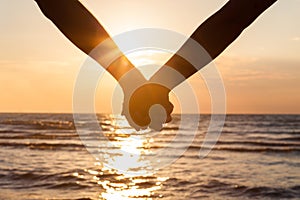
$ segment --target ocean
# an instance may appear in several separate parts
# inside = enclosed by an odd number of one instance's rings
[[[93,156],[93,150],[87,150],[82,137],[77,134],[72,114],[0,114],[0,199],[6,200],[31,199],[76,199],[135,200],[158,199],[162,200],[185,199],[191,200],[206,199],[300,199],[300,115],[228,115],[220,138],[210,153],[204,158],[199,158],[199,152],[210,121],[210,115],[201,115],[195,138],[191,136],[190,124],[183,124],[183,129],[179,129],[181,115],[174,115],[174,120],[170,123],[159,133],[155,133],[145,139],[132,142],[131,137],[140,138],[145,133],[134,133],[127,127],[126,131],[122,131],[123,127],[117,126],[114,117],[110,115],[98,115],[98,121],[107,140],[100,144],[115,143],[114,150],[123,149],[134,154],[126,157],[122,153],[117,155],[110,154],[109,147],[97,145],[93,147],[99,154],[104,155],[103,160]],[[164,149],[180,130],[187,136],[181,138],[171,149],[168,154],[162,154],[160,160],[174,157],[174,162],[156,170],[152,170],[144,165],[147,161],[147,157],[138,157],[140,152],[150,152],[154,153],[159,149]],[[118,166],[136,167],[133,171],[142,172],[135,175],[118,170]],[[184,147],[192,137],[193,141],[182,155],[176,155],[176,149]],[[187,115],[191,122],[197,115]],[[83,126],[88,130],[89,124],[82,122]],[[85,141],[93,140],[90,138]]]

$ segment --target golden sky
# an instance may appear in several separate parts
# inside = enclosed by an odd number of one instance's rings
[[[44,17],[33,0],[28,1],[10,0],[1,0],[0,17],[0,87],[1,94],[0,103],[0,112],[72,112],[72,93],[77,74],[87,56],[70,43],[55,27],[51,22]],[[300,25],[299,0],[280,0],[254,23],[215,61],[224,81],[227,97],[227,113],[300,113],[300,55]],[[188,36],[208,17],[220,8],[227,1],[215,0],[206,1],[200,0],[175,1],[171,0],[156,0],[148,1],[132,0],[128,1],[118,0],[106,1],[102,0],[94,1],[82,0],[81,2],[92,12],[111,35],[116,35],[126,31],[141,28],[160,28],[169,29]],[[113,91],[116,84],[112,78],[106,75],[107,84],[99,86],[96,105],[98,112],[110,112],[110,102]],[[210,112],[209,97],[203,81],[196,77],[192,77],[191,81],[197,90],[197,94],[201,102],[201,111]],[[132,62],[135,63],[135,57],[131,56]]]

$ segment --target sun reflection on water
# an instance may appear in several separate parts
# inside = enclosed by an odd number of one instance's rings
[[[111,115],[108,121],[112,122],[109,130],[103,134],[108,138],[108,140],[113,146],[113,148],[109,148],[105,151],[104,162],[99,160],[96,164],[100,169],[101,172],[93,171],[89,170],[88,172],[102,189],[99,199],[112,200],[125,200],[130,199],[143,200],[157,198],[162,196],[157,192],[162,188],[163,182],[169,179],[166,177],[157,177],[157,176],[151,166],[151,163],[144,157],[147,155],[153,153],[150,147],[154,140],[146,135],[151,132],[148,130],[141,132],[137,132],[129,127],[128,123],[123,117]]]
[[[110,115],[111,127],[109,132],[105,132],[104,134],[109,140],[110,144],[114,148],[109,148],[106,152],[105,161],[105,165],[109,168],[115,169],[117,173],[136,174],[141,174],[145,175],[151,173],[151,163],[143,156],[153,153],[148,147],[150,143],[154,141],[146,135],[151,131],[150,130],[140,131],[142,132],[137,132],[129,126],[125,118],[121,116]]]
[[[134,199],[145,200],[154,198],[158,197],[162,197],[162,195],[156,193],[162,188],[163,181],[165,181],[169,178],[164,178],[152,176],[141,176],[137,177],[131,176],[127,176],[123,174],[119,174],[114,180],[99,180],[98,183],[104,190],[99,197],[100,199],[111,200],[130,200]]]

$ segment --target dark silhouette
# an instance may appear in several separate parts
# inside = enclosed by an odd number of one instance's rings
[[[226,4],[218,11],[199,26],[190,37],[196,41],[207,51],[211,58],[211,60],[207,60],[207,63],[203,63],[203,67],[223,52],[247,27],[253,23],[256,18],[277,1],[278,0],[231,0]],[[189,63],[179,56],[175,55],[166,63],[165,67],[170,67],[175,69],[187,78],[198,71]],[[153,76],[153,80],[157,76],[159,76],[163,68]],[[184,49],[185,45],[178,51],[189,51]]]
[[[149,127],[157,130],[161,129],[163,123],[171,121],[171,113],[174,107],[169,100],[169,94],[170,90],[185,80],[176,80],[170,89],[150,82],[153,81],[160,82],[161,79],[173,79],[164,73],[164,68],[173,68],[182,74],[186,79],[198,71],[184,59],[175,54],[151,79],[148,83],[140,73],[120,51],[115,43],[112,40],[107,51],[115,51],[122,55],[110,65],[106,69],[120,84],[123,89],[125,98],[123,108],[123,113],[129,121],[129,124],[138,130]],[[197,41],[207,51],[212,59],[204,60],[203,66],[197,66],[202,68],[220,54],[261,14],[277,1],[275,0],[230,0],[230,1],[198,27],[196,31],[190,37]],[[103,41],[110,38],[109,34],[105,30],[101,25],[85,7],[77,0],[35,0],[46,17],[50,19],[69,40],[85,53],[88,54]],[[156,117],[149,115],[149,109],[156,104],[162,105],[166,112],[166,120],[151,123],[151,119]],[[139,89],[135,91],[130,91],[126,85],[130,82],[131,85],[133,81]],[[124,81],[120,81],[122,77],[130,71],[131,69],[134,75]],[[189,51],[188,47],[184,44],[179,51]],[[102,65],[104,61],[100,58],[93,58]],[[127,96],[126,94],[133,92],[133,95]]]
[[[214,59],[219,55],[253,22],[267,9],[278,0],[230,0],[218,11],[199,26],[190,37],[196,41],[207,51],[211,59],[203,58],[202,66],[197,66],[197,69],[183,58],[175,54],[158,72],[154,74],[150,81],[159,82],[164,79],[172,79],[171,83],[173,84],[167,86],[171,89],[175,87],[195,73]],[[133,94],[133,98],[130,104],[130,112],[133,120],[138,122],[141,124],[140,120],[147,122],[151,121],[147,109],[140,112],[136,116],[131,110],[134,110],[136,102],[144,103],[144,92],[142,88]],[[185,79],[181,79],[177,77],[175,79],[171,77],[169,71],[165,68],[171,68],[176,70],[183,75]],[[161,89],[162,100],[166,101],[168,98],[168,89]],[[182,51],[189,52],[189,48],[187,44],[184,44],[178,51]],[[144,89],[151,88],[151,82],[147,87],[143,87]],[[152,106],[144,104],[146,109]],[[171,120],[169,115],[167,120]]]
[[[88,54],[102,42],[110,38],[109,34],[105,30],[89,11],[77,0],[35,0],[46,17],[51,20],[62,33],[74,44],[85,53]],[[129,97],[126,95],[132,93],[127,85],[134,84],[138,87],[146,83],[145,79],[141,73],[134,66],[121,52],[113,41],[110,41],[107,50],[121,55],[121,56],[108,66],[106,69],[120,84],[124,92],[124,98],[123,113],[126,117],[130,125],[138,130],[142,127],[145,128],[150,123],[137,123],[131,119],[128,108]],[[144,92],[144,96],[147,100],[149,106],[159,102],[168,110],[167,115],[170,116],[173,108],[173,105],[168,101],[162,101],[158,90],[147,89],[146,94]],[[105,65],[105,60],[100,57],[93,57],[100,65]],[[138,107],[131,112],[138,114],[140,106]],[[124,75],[128,76],[129,73],[129,77],[121,79]],[[169,117],[168,122],[172,119]]]

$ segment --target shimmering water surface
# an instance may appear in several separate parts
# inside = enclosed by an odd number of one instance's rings
[[[201,115],[199,128],[194,141],[182,156],[172,164],[154,172],[147,165],[147,157],[141,157],[142,154],[154,152],[166,146],[178,132],[180,116],[175,115],[173,121],[164,128],[162,132],[154,134],[150,137],[144,138],[128,129],[126,131],[115,122],[123,119],[116,119],[108,115],[99,115],[98,119],[107,140],[114,144],[113,148],[109,146],[94,146],[89,152],[83,144],[75,129],[72,115],[66,114],[0,114],[0,199],[102,199],[111,200],[134,199],[212,199],[300,199],[300,115],[228,115],[221,137],[211,153],[204,159],[199,158],[199,151],[210,120],[210,115]],[[174,149],[166,157],[176,157],[176,150],[186,143],[184,139],[174,144]],[[184,124],[183,130],[186,135],[186,141],[190,139],[190,124]],[[96,150],[103,155],[103,159],[97,159],[89,153]],[[82,126],[93,135],[98,134],[88,129],[88,122],[82,122]],[[130,154],[123,154],[119,152],[115,156],[109,149],[121,150]],[[127,168],[141,173],[137,174],[123,173]],[[93,141],[92,137],[87,137],[86,141]],[[122,170],[118,170],[118,166],[122,166]],[[188,115],[191,119],[196,116]]]

